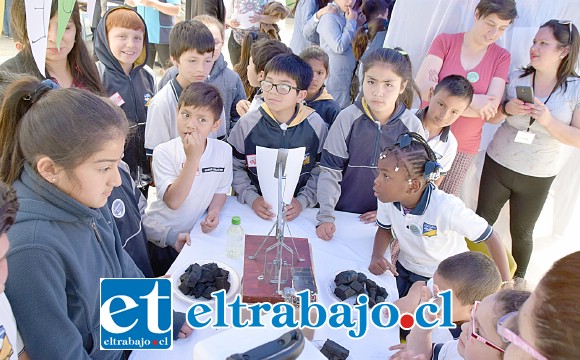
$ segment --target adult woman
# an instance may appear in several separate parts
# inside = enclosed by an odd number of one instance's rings
[[[575,252],[557,261],[542,279],[530,298],[525,302],[519,312],[508,314],[499,320],[497,327],[498,332],[503,338],[511,343],[507,348],[504,355],[504,360],[516,360],[577,359],[580,352],[580,313],[578,309],[578,290],[580,286],[580,276],[578,272],[580,265],[580,252]],[[509,330],[513,328],[519,328],[519,335]]]
[[[96,93],[104,94],[96,66],[92,59],[82,38],[82,27],[78,5],[75,1],[70,18],[60,44],[60,49],[57,48],[56,43],[58,23],[58,0],[52,1],[47,37],[46,66],[45,72],[46,76],[64,88],[74,87],[83,88]],[[23,73],[32,75],[40,79],[44,79],[33,58],[26,22],[25,0],[14,0],[11,13],[14,36],[24,44],[23,49],[17,55],[0,65],[0,69],[14,73]]]
[[[501,120],[508,117],[495,135],[487,150],[480,187],[477,213],[493,224],[506,201],[510,199],[510,229],[513,246],[513,254],[518,266],[515,277],[524,277],[533,247],[533,229],[542,209],[552,182],[560,169],[560,153],[562,144],[580,147],[580,79],[574,70],[578,57],[580,43],[579,34],[575,25],[568,21],[550,20],[541,26],[530,49],[530,65],[511,74],[507,91],[507,98],[502,107],[502,112],[494,118]],[[533,104],[524,103],[516,97],[516,86],[532,86],[536,97]]]
[[[421,91],[422,98],[427,100],[430,89],[434,87],[438,81],[448,75],[455,74],[465,76],[474,86],[474,96],[469,108],[463,114],[450,128],[458,141],[458,152],[451,169],[440,186],[446,192],[458,195],[467,171],[479,148],[484,122],[494,117],[501,100],[509,70],[510,60],[510,53],[494,43],[501,36],[517,15],[515,0],[481,0],[476,7],[474,23],[471,29],[464,33],[438,35],[434,40],[425,59],[417,73],[416,81]]]

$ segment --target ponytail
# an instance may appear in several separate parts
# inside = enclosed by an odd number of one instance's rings
[[[41,157],[48,157],[66,171],[72,170],[100,150],[107,143],[120,136],[125,137],[129,129],[127,120],[122,110],[108,99],[100,97],[87,91],[73,88],[54,90],[49,83],[40,81],[31,77],[26,77],[15,82],[7,89],[0,114],[0,142],[2,149],[0,156],[0,180],[10,184],[19,178],[25,162],[34,167]]]
[[[352,44],[353,53],[356,60],[358,62],[364,53],[367,47],[369,42],[368,31],[368,24],[364,24],[366,25],[360,27],[355,34]]]
[[[407,64],[406,65],[411,76],[405,79],[407,82],[404,92],[400,95],[399,99],[404,103],[407,109],[411,109],[414,101],[415,95],[417,96],[420,102],[422,101],[421,97],[420,90],[417,85],[412,76],[412,64],[408,53],[401,48],[396,46],[395,50],[401,53]]]

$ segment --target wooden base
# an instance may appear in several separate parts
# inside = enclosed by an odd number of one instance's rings
[[[262,235],[245,235],[244,262],[242,293],[242,298],[245,303],[252,303],[263,302],[276,303],[284,301],[283,297],[277,294],[278,284],[270,282],[267,274],[264,274],[265,250],[276,243],[276,238],[270,235],[254,261],[247,258],[254,255],[266,236]],[[310,245],[307,238],[294,238],[298,254],[294,254],[293,265],[284,267],[289,275],[291,267],[310,268],[314,275]],[[292,255],[285,249],[282,253],[284,262],[290,264],[292,260]],[[286,287],[292,287],[292,277],[288,275],[288,279],[286,284],[281,285],[281,291]],[[294,251],[294,246],[290,237],[286,237],[284,243]],[[271,260],[275,255],[275,250],[271,250],[268,254],[268,260]],[[305,260],[300,263],[299,257]],[[261,280],[258,278],[263,275],[265,277]]]

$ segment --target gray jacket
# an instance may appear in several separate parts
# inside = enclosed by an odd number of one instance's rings
[[[316,30],[318,23],[315,19],[315,13],[319,10],[317,4],[317,0],[300,0],[297,6],[294,17],[294,24],[292,36],[289,46],[296,55],[300,55],[301,51],[309,46],[314,45],[320,45],[319,36]]]

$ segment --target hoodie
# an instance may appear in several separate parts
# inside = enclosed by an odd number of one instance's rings
[[[147,119],[147,110],[150,100],[155,94],[155,77],[151,69],[145,66],[148,54],[147,43],[147,31],[145,27],[143,52],[135,62],[133,68],[127,76],[119,62],[113,55],[110,49],[105,26],[107,17],[110,13],[119,9],[128,9],[134,12],[133,8],[119,7],[108,11],[99,22],[95,36],[95,51],[99,60],[98,66],[103,86],[108,96],[120,96],[120,100],[114,101],[124,112],[132,128],[137,128],[135,136],[129,137],[127,142],[123,160],[128,164],[133,178],[137,178],[137,166],[141,166],[145,174],[151,174],[149,162],[145,155],[144,142],[145,123]]]
[[[337,117],[341,110],[340,106],[333,98],[328,92],[324,85],[315,96],[311,99],[305,99],[305,105],[315,110],[321,117],[325,122],[329,128]]]
[[[224,114],[226,121],[226,125],[227,133],[229,134],[234,125],[240,117],[236,109],[236,104],[241,100],[246,100],[246,96],[242,82],[238,74],[229,68],[222,53],[218,58],[215,62],[208,78],[207,83],[216,86],[222,96],[224,107]],[[158,89],[162,89],[166,84],[178,75],[178,68],[174,66],[167,70],[158,85]]]
[[[32,358],[70,360],[89,359],[120,359],[123,351],[100,351],[100,278],[142,278],[143,274],[124,250],[111,213],[107,207],[95,209],[84,206],[43,179],[27,163],[20,178],[13,185],[17,192],[20,208],[14,223],[9,232],[11,247],[7,257],[10,273],[7,281],[6,294],[12,306],[27,353]]]

